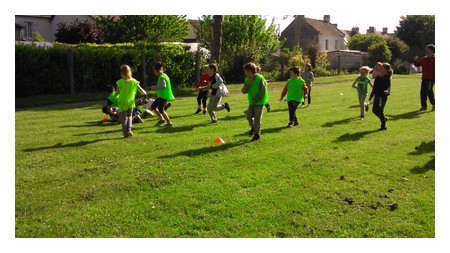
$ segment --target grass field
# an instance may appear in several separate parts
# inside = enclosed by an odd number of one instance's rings
[[[133,125],[134,137],[126,139],[122,137],[120,124],[102,123],[101,103],[75,107],[68,105],[53,108],[21,110],[15,113],[15,236],[20,238],[37,237],[61,237],[214,238],[402,238],[435,238],[435,113],[430,111],[419,111],[419,75],[394,75],[391,95],[384,110],[389,119],[387,131],[378,131],[380,121],[369,111],[364,122],[360,120],[356,91],[350,87],[355,76],[337,80],[330,79],[312,89],[312,107],[296,111],[301,125],[291,129],[284,128],[288,122],[287,104],[278,101],[283,83],[270,84],[270,100],[272,111],[263,115],[262,140],[252,144],[247,134],[249,127],[243,112],[247,108],[246,97],[238,92],[224,98],[231,105],[231,112],[221,111],[217,113],[219,122],[211,125],[207,115],[194,115],[197,100],[193,97],[178,97],[168,112],[174,123],[173,128],[157,127],[155,118],[149,118],[143,123]],[[238,91],[241,85],[230,85],[230,90]],[[224,144],[213,143],[218,136],[224,140]]]

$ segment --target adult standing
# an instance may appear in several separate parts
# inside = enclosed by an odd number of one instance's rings
[[[436,110],[435,109],[435,99],[433,89],[435,82],[435,44],[430,44],[426,46],[426,55],[420,58],[417,56],[413,57],[415,67],[422,67],[422,78],[420,94],[421,102],[421,106],[420,110],[427,110],[427,98],[429,99],[432,106],[432,111]]]

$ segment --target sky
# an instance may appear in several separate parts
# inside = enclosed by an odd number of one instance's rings
[[[237,15],[264,15],[277,17],[276,22],[280,24],[282,30],[290,21],[281,19],[285,15],[304,15],[309,18],[322,19],[324,15],[331,15],[331,23],[337,23],[340,29],[348,30],[357,25],[363,33],[372,25],[379,31],[388,26],[388,32],[393,32],[398,24],[401,15],[436,15],[437,67],[436,98],[437,103],[436,118],[436,238],[417,240],[406,239],[399,242],[395,240],[322,240],[274,240],[270,242],[262,240],[254,240],[252,245],[262,252],[291,252],[309,248],[311,252],[344,252],[361,252],[360,244],[365,243],[364,252],[439,252],[438,247],[444,246],[449,249],[450,227],[450,210],[448,206],[448,196],[441,192],[449,192],[450,171],[445,160],[449,150],[450,136],[448,129],[448,111],[450,111],[450,103],[445,103],[444,94],[450,93],[449,86],[438,81],[444,79],[443,59],[449,59],[449,52],[443,45],[441,50],[439,46],[445,44],[446,28],[443,24],[450,24],[449,15],[445,12],[440,0],[396,0],[384,0],[368,1],[344,0],[336,1],[326,0],[316,1],[284,0],[280,1],[270,0],[223,1],[177,0],[152,1],[144,0],[75,0],[71,1],[51,0],[21,0],[17,1],[5,1],[0,11],[1,26],[7,39],[0,40],[1,69],[4,74],[0,105],[3,109],[0,139],[2,144],[0,176],[0,247],[10,246],[17,252],[61,252],[61,248],[66,252],[92,252],[90,241],[70,240],[57,241],[27,240],[14,239],[14,191],[15,145],[14,130],[15,118],[13,90],[7,90],[14,87],[14,55],[13,34],[14,15],[133,15],[149,15],[164,14],[185,15],[197,17],[204,14]],[[157,246],[165,245],[169,250],[179,245],[178,251],[187,252],[193,245],[196,252],[210,252],[215,247],[219,247],[216,252],[241,252],[244,248],[248,252],[255,252],[254,248],[239,247],[236,241],[201,241],[185,240],[180,242],[153,240],[155,241],[127,240],[125,245],[123,240],[109,240],[100,251],[117,252],[141,251],[145,248],[150,251]]]

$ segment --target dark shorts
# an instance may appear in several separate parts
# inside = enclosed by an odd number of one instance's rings
[[[164,107],[166,104],[167,100],[162,98],[157,98],[152,104],[150,108],[151,110],[155,110],[157,108],[160,113],[164,112]]]

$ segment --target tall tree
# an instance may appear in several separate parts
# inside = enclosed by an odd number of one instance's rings
[[[186,20],[185,16],[179,15],[122,15],[117,18],[109,16],[99,16],[97,19],[97,23],[101,30],[105,41],[111,43],[117,43],[143,41],[158,43],[159,42],[165,42],[182,41],[183,37],[187,35],[189,31],[188,21]]]
[[[401,16],[399,24],[396,28],[395,35],[404,42],[410,47],[409,58],[411,58],[416,55],[423,55],[425,50],[426,45],[431,43],[434,44],[435,42],[435,15],[408,15],[406,16]]]
[[[222,38],[223,34],[222,30],[223,20],[223,15],[214,15],[213,18],[213,37],[211,53],[211,58],[212,62],[217,62],[215,63],[220,64],[220,56],[222,44]]]
[[[262,58],[275,51],[281,46],[282,42],[278,38],[276,31],[276,27],[273,19],[270,25],[266,26],[266,19],[256,15],[227,15],[223,17],[222,31],[223,37],[221,52],[221,65],[227,69],[230,74],[226,77],[235,80],[242,78],[242,65],[251,60],[257,62]],[[200,27],[197,36],[202,46],[209,50],[213,51],[214,25],[214,20],[213,16],[203,16],[200,20]]]

